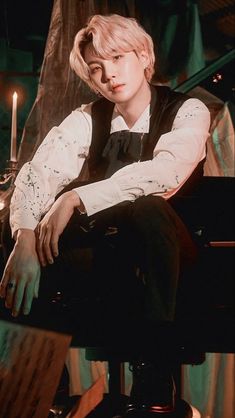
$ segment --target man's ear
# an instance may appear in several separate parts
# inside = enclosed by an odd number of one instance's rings
[[[140,51],[138,55],[141,62],[142,62],[144,69],[146,69],[148,67],[150,59],[149,61],[149,57],[146,51],[145,50],[141,50],[143,51]]]

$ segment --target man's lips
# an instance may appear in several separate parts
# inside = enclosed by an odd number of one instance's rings
[[[124,84],[122,83],[118,83],[120,84],[115,84],[111,86],[111,91],[115,92],[121,90],[124,86]]]

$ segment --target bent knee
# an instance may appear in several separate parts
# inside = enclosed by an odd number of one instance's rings
[[[133,208],[133,212],[137,214],[137,213],[149,215],[151,214],[155,215],[158,213],[165,212],[169,210],[170,210],[170,206],[166,200],[162,197],[161,196],[157,196],[149,195],[150,196],[145,196],[138,199],[134,202]]]
[[[153,195],[140,198],[134,202],[132,210],[132,222],[138,229],[143,227],[144,229],[157,230],[164,230],[167,228],[171,228],[176,229],[179,222],[178,215],[170,205],[165,199],[159,196],[151,196]]]

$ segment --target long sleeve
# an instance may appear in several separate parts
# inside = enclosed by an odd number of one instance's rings
[[[126,200],[133,201],[141,196],[151,194],[160,195],[167,199],[176,192],[184,183],[197,165],[205,157],[205,144],[207,139],[210,122],[210,116],[207,107],[197,99],[189,99],[180,108],[175,118],[171,131],[161,136],[155,148],[152,160],[131,164],[119,170],[108,179],[74,189],[78,193],[84,204],[88,216]],[[10,211],[10,219],[12,234],[19,228],[35,229],[43,214],[47,212],[53,203],[56,195],[67,184],[79,175],[84,162],[88,155],[92,136],[91,105],[86,105],[70,114],[59,126],[52,129],[41,144],[31,162],[26,163],[19,172],[15,182],[16,187],[11,200]],[[123,120],[115,116],[112,122],[112,126],[119,129],[123,129]],[[145,119],[146,111],[134,127],[141,132],[141,127]]]
[[[133,201],[141,196],[152,194],[161,196],[167,199],[177,192],[189,177],[198,164],[205,156],[205,146],[209,135],[210,119],[210,114],[208,109],[200,100],[196,99],[190,98],[181,106],[175,118],[171,131],[161,136],[155,148],[152,160],[134,163],[122,168],[109,178],[104,180],[75,189],[84,203],[88,216],[126,200]]]
[[[71,113],[58,127],[54,127],[47,135],[35,154],[32,160],[24,165],[21,169],[15,181],[15,189],[11,200],[10,209],[10,220],[12,235],[19,228],[35,229],[42,215],[49,210],[54,201],[56,194],[60,192],[64,186],[70,182],[79,175],[84,162],[88,154],[91,140],[91,128],[90,105],[87,105]]]

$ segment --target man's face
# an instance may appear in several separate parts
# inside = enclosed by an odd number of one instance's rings
[[[98,91],[102,96],[115,103],[125,103],[130,100],[142,89],[143,85],[148,85],[144,72],[147,65],[148,59],[144,52],[137,55],[134,51],[121,53],[115,52],[114,53],[111,59],[105,59],[95,56],[89,45],[85,48],[84,59],[89,67],[91,81],[94,89]]]

